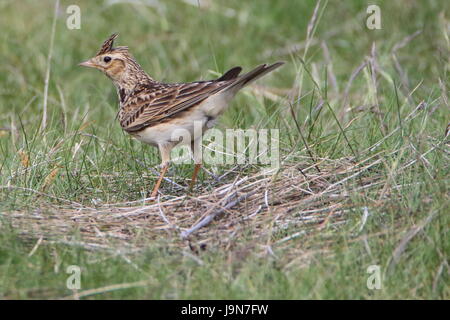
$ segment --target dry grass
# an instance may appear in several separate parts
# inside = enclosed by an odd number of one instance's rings
[[[6,213],[14,227],[19,230],[23,237],[83,246],[88,249],[132,250],[141,248],[150,241],[161,239],[171,239],[174,246],[189,246],[194,250],[209,245],[231,246],[235,240],[242,236],[250,237],[258,242],[268,245],[284,243],[302,234],[318,231],[326,226],[339,225],[346,222],[346,213],[350,209],[346,200],[353,194],[378,187],[381,183],[371,174],[370,179],[365,179],[363,174],[381,162],[380,158],[376,156],[357,162],[346,159],[321,159],[317,165],[321,168],[319,173],[313,165],[308,165],[304,160],[286,165],[275,174],[256,173],[245,177],[236,176],[233,181],[216,188],[211,192],[198,195],[185,195],[177,197],[163,197],[152,203],[135,202],[108,204],[92,207],[70,204],[40,206],[32,212],[21,211]],[[75,242],[73,235],[78,229],[79,237]]]

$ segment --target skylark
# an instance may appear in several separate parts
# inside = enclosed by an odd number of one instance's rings
[[[118,114],[118,119],[123,130],[130,134],[140,141],[159,148],[162,160],[160,175],[150,196],[155,197],[169,166],[171,150],[178,144],[190,144],[194,159],[195,166],[190,186],[194,184],[201,165],[201,135],[215,123],[216,118],[222,114],[238,91],[258,78],[281,66],[285,62],[278,62],[271,65],[264,64],[239,77],[242,67],[234,67],[217,79],[206,81],[198,81],[187,83],[161,83],[151,78],[141,67],[130,53],[127,46],[112,47],[117,34],[112,34],[103,44],[99,51],[93,58],[79,64],[80,66],[91,67],[101,71],[112,80],[117,90],[120,106]],[[189,139],[173,138],[173,132],[181,129],[191,134]],[[194,123],[200,124],[202,134],[194,133]]]

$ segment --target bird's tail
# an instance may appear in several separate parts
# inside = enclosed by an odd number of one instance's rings
[[[237,80],[230,85],[230,86],[225,89],[228,90],[233,90],[237,91],[259,78],[279,67],[285,63],[283,62],[277,62],[275,63],[270,65],[264,64],[261,65],[241,76],[237,77]]]

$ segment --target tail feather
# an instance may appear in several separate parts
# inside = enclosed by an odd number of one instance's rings
[[[242,70],[242,68],[240,67],[235,67],[229,70],[225,73],[219,78],[218,77],[217,81],[224,81],[231,80],[237,78],[239,74]]]
[[[226,90],[233,89],[237,91],[238,90],[249,84],[257,79],[270,72],[284,64],[284,62],[277,62],[271,65],[264,64],[259,66],[245,74],[237,78],[237,80],[230,85]]]

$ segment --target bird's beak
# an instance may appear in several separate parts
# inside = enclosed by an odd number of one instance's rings
[[[95,64],[90,61],[92,60],[88,60],[86,61],[85,61],[81,63],[78,64],[79,66],[90,67],[94,68],[95,66]]]

